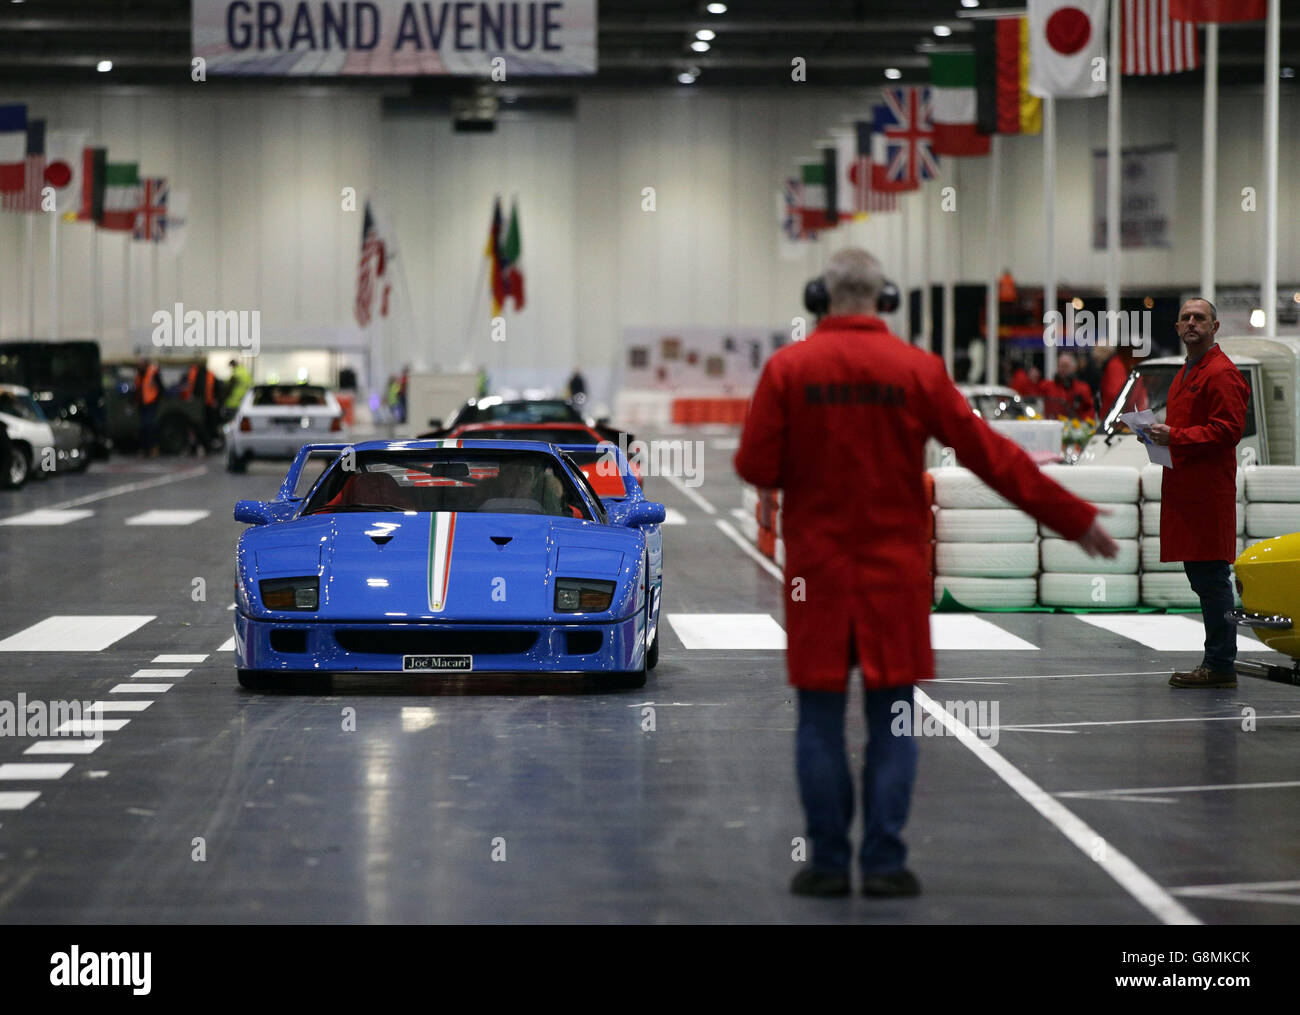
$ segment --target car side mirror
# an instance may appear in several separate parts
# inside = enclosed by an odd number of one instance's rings
[[[638,527],[643,525],[664,523],[666,516],[666,507],[661,503],[646,501],[639,501],[630,507],[624,519],[623,524],[629,527]]]
[[[267,524],[275,520],[267,502],[252,500],[241,500],[236,503],[234,510],[234,519],[242,523],[257,525]]]

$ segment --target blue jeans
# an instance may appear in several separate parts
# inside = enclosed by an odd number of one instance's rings
[[[1237,629],[1235,624],[1225,618],[1225,614],[1235,606],[1228,561],[1184,561],[1184,568],[1190,583],[1200,600],[1206,634],[1202,665],[1213,671],[1226,673],[1234,670],[1237,647]]]
[[[908,817],[917,764],[917,745],[911,734],[912,685],[865,692],[865,710],[868,732],[863,773],[864,836],[859,854],[859,865],[864,876],[897,872],[905,867],[906,849],[900,835]],[[854,809],[854,790],[845,747],[846,692],[798,690],[799,716],[796,743],[797,774],[806,820],[807,835],[812,845],[812,868],[827,873],[848,873],[852,854],[849,835]],[[908,705],[906,733],[896,736],[890,729],[897,701]]]

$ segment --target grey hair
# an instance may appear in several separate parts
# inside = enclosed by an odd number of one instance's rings
[[[1188,302],[1198,301],[1205,303],[1209,308],[1212,321],[1218,321],[1217,309],[1214,303],[1208,299],[1202,296],[1193,296],[1183,301],[1183,306]]]
[[[831,255],[823,275],[832,311],[839,309],[860,309],[864,307],[874,311],[875,302],[883,287],[884,279],[882,266],[876,258],[862,248],[844,248]]]

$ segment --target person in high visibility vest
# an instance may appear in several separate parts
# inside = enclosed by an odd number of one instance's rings
[[[139,411],[140,433],[140,454],[151,457],[158,455],[157,438],[157,416],[162,393],[162,385],[157,364],[147,357],[141,357],[137,366],[135,381],[135,396]]]
[[[227,419],[234,417],[245,394],[252,385],[252,377],[247,367],[238,360],[233,358],[228,362],[232,372],[227,387],[223,408]]]
[[[200,449],[206,451],[211,444],[220,425],[216,388],[216,379],[205,363],[195,363],[189,368],[182,390],[182,396],[186,401],[201,397],[203,405],[203,426],[199,438]]]

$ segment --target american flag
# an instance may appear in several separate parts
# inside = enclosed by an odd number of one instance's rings
[[[854,187],[854,213],[885,213],[897,211],[898,206],[897,193],[880,191],[873,189],[871,149],[874,126],[873,121],[859,121],[854,124],[857,137],[857,155],[849,174]]]
[[[169,188],[165,178],[144,178],[140,181],[141,187],[142,202],[136,214],[133,236],[135,241],[162,242],[166,237],[168,220],[167,216],[168,208]]]
[[[1197,69],[1201,64],[1195,22],[1175,20],[1170,15],[1170,0],[1123,0],[1121,32],[1122,73],[1126,75],[1163,75]]]
[[[26,148],[24,163],[24,184],[21,190],[4,193],[1,207],[8,212],[33,212],[41,210],[41,192],[44,185],[44,174],[46,166],[45,147],[45,120],[28,120]]]
[[[358,273],[358,284],[354,313],[359,326],[365,328],[372,322],[376,293],[380,295],[378,311],[380,316],[388,316],[390,287],[385,274],[387,261],[386,246],[380,237],[377,223],[368,201],[365,208],[360,259]]]
[[[883,102],[875,106],[872,158],[872,186],[875,191],[894,192],[918,189],[923,180],[936,178],[939,174],[938,163],[929,145],[932,137],[930,88],[917,87],[886,88],[882,94]]]

